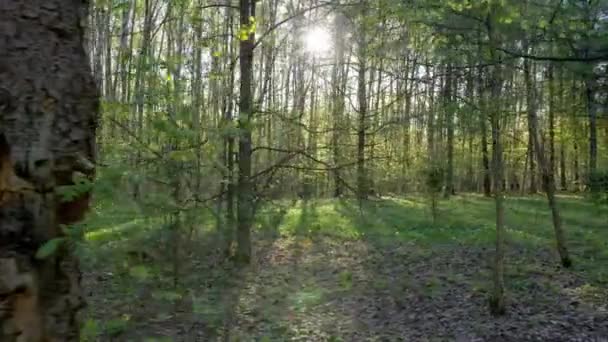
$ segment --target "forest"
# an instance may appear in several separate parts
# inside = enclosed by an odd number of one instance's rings
[[[90,341],[608,341],[608,0],[9,0],[0,2],[0,342]]]

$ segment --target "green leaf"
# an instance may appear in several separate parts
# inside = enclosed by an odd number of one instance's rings
[[[249,32],[248,28],[244,28],[239,31],[239,39],[242,41],[247,41],[249,36]]]
[[[64,237],[59,237],[61,238],[56,238],[49,240],[42,245],[37,251],[35,257],[40,260],[45,259],[56,253],[56,252],[63,242],[64,243],[67,239]]]

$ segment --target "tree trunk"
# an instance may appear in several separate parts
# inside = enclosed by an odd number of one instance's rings
[[[358,139],[357,148],[357,195],[359,199],[365,199],[368,195],[368,184],[365,161],[365,151],[367,123],[368,119],[367,108],[366,79],[366,54],[367,46],[366,29],[364,23],[361,22],[358,45],[359,53],[358,60],[359,64],[358,69],[358,89],[357,93],[358,97],[358,124],[357,135]],[[361,21],[365,20],[366,4],[361,1]]]
[[[234,175],[235,161],[235,140],[234,136],[231,132],[228,134],[224,133],[223,150],[223,162],[226,168],[224,175],[224,184],[225,196],[220,196],[225,203],[226,207],[225,218],[225,226],[221,228],[222,230],[224,254],[228,256],[231,252],[231,246],[234,240],[234,225],[235,221],[234,217],[235,179]],[[233,117],[233,106],[235,71],[235,65],[232,61],[235,53],[234,49],[233,38],[227,38],[224,53],[224,62],[230,65],[228,72],[228,80],[224,83],[223,100],[223,121],[228,127],[232,127]],[[233,37],[233,20],[232,9],[226,8],[225,13],[225,32],[227,37]]]
[[[403,128],[403,148],[402,166],[401,193],[404,194],[408,189],[409,182],[408,181],[408,171],[411,163],[410,160],[410,127],[411,117],[412,97],[414,82],[409,81],[408,77],[414,78],[415,73],[417,69],[416,62],[415,60],[411,61],[409,57],[405,59],[405,70],[404,74],[405,78],[403,82],[403,90],[405,98],[403,113],[403,119],[404,123]]]
[[[251,243],[251,227],[253,219],[253,204],[254,198],[251,180],[252,156],[252,128],[253,104],[252,88],[253,70],[253,58],[255,39],[255,32],[250,29],[253,24],[250,19],[255,17],[256,0],[240,0],[240,30],[248,30],[247,39],[240,39],[240,73],[241,77],[240,84],[239,116],[238,121],[240,131],[239,142],[239,152],[238,165],[239,169],[238,182],[237,215],[238,220],[237,227],[237,248],[235,257],[237,262],[244,264],[250,263],[252,250]]]
[[[560,185],[562,191],[568,191],[566,164],[566,153],[565,134],[566,130],[565,119],[566,108],[565,104],[564,79],[564,68],[561,68],[560,70],[558,95],[560,100],[559,101],[559,113],[562,115],[559,119],[559,128],[560,134],[559,138],[560,142]]]
[[[452,69],[450,64],[446,69],[446,80],[444,96],[445,96],[445,112],[447,124],[447,162],[446,179],[444,196],[446,199],[455,194],[454,181],[454,123],[453,98],[453,90],[454,92]]]
[[[489,159],[488,154],[487,123],[484,110],[486,109],[485,107],[483,77],[483,70],[484,69],[480,68],[478,76],[478,93],[479,101],[481,109],[479,115],[481,134],[481,149],[482,157],[483,179],[483,192],[486,197],[491,197],[491,190],[490,167]]]
[[[83,194],[70,202],[63,202],[55,193],[56,187],[72,184],[72,178],[77,171],[92,179],[94,172],[95,142],[98,108],[98,92],[83,45],[83,28],[80,23],[85,21],[89,1],[76,2],[64,0],[38,0],[22,2],[0,2],[0,17],[0,118],[0,296],[2,303],[0,314],[0,342],[79,341],[78,311],[83,305],[78,262],[60,226],[80,221],[88,207],[89,195]],[[36,253],[44,244],[47,253]]]
[[[116,83],[120,77],[120,84],[121,98],[122,102],[128,102],[127,93],[128,82],[127,73],[127,65],[128,59],[132,52],[129,49],[129,22],[131,10],[131,2],[129,2],[127,6],[123,8],[122,13],[121,27],[120,40],[120,46],[118,50],[118,61],[119,77],[114,78]],[[115,87],[114,86],[116,92],[116,85]]]
[[[345,105],[341,78],[343,70],[345,50],[345,40],[343,39],[345,24],[345,19],[340,13],[336,13],[334,20],[334,37],[336,52],[334,56],[334,64],[332,68],[332,77],[331,81],[332,87],[332,134],[331,138],[333,163],[335,168],[332,172],[334,188],[333,197],[340,197],[343,192],[343,187],[339,165],[341,161],[340,155],[341,131],[342,118]]]
[[[105,63],[104,69],[105,69],[105,78],[104,82],[105,88],[105,92],[104,96],[111,101],[115,100],[114,87],[114,83],[112,79],[113,75],[112,64],[112,53],[111,55],[112,47],[112,3],[108,3],[106,12],[105,13],[104,31]]]
[[[490,305],[491,312],[495,315],[503,315],[506,309],[504,295],[504,246],[505,242],[504,201],[503,187],[501,185],[504,179],[503,158],[503,151],[501,139],[500,116],[500,108],[491,109],[492,141],[492,176],[493,174],[496,220],[496,238],[494,268],[494,290],[491,298]],[[492,90],[492,99],[497,100],[500,88],[499,79],[493,76],[492,83],[492,87],[499,90]],[[499,74],[498,70],[493,74]]]
[[[427,134],[427,155],[429,164],[436,163],[435,158],[435,123],[434,102],[435,80],[433,76],[431,81],[427,88],[429,100],[428,111]],[[426,67],[427,76],[430,76],[430,67]]]
[[[530,66],[531,62],[527,60],[524,63],[524,69],[527,99],[527,109],[529,130],[538,162],[542,173],[542,185],[547,197],[548,203],[551,210],[555,235],[556,239],[557,248],[563,267],[569,267],[572,263],[566,246],[562,223],[555,193],[556,192],[554,174],[549,161],[545,160],[544,149],[540,142],[538,118],[536,112],[536,90],[532,81]]]
[[[585,86],[587,105],[589,124],[589,156],[588,179],[591,192],[595,193],[599,192],[599,185],[597,181],[595,181],[595,176],[597,172],[597,109],[595,103],[594,94],[595,82],[592,78],[585,81]],[[593,74],[589,77],[593,78]]]
[[[533,138],[534,134],[532,130],[532,126],[528,125],[528,150],[530,161],[530,181],[529,194],[535,194],[539,191],[536,186],[536,153],[537,153]],[[525,105],[530,106],[530,102]],[[543,151],[539,151],[540,153],[544,153]],[[532,70],[530,72],[534,73]]]
[[[503,156],[503,152],[501,132],[501,111],[500,94],[502,86],[502,75],[501,64],[499,63],[492,67],[492,73],[489,80],[490,94],[491,103],[496,107],[490,109],[488,105],[484,106],[490,113],[490,117],[492,133],[492,172],[494,185],[493,187],[495,200],[496,222],[496,243],[495,248],[493,280],[494,286],[492,294],[490,298],[490,310],[493,315],[501,315],[505,313],[506,309],[504,290],[504,264],[505,234],[506,236],[504,217],[504,196],[502,184],[504,179]],[[490,45],[493,46],[500,38],[496,37],[493,28],[494,7],[492,8],[487,20],[486,25]],[[495,62],[499,60],[494,49],[490,49],[491,60]]]
[[[555,101],[554,97],[555,93],[554,76],[554,68],[552,64],[550,64],[548,70],[548,77],[547,81],[549,82],[549,106],[548,110],[549,128],[549,161],[548,166],[552,174],[555,175],[556,158],[555,145]]]

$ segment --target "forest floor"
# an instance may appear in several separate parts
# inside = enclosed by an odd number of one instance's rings
[[[107,219],[107,208],[95,214],[83,253],[84,282],[89,304],[83,333],[88,341],[435,341],[608,341],[608,207],[594,204],[575,196],[561,196],[560,201],[574,266],[570,270],[560,267],[555,253],[551,223],[545,200],[540,196],[510,198],[506,203],[508,239],[506,260],[507,314],[498,318],[489,315],[487,301],[491,285],[491,269],[494,234],[494,205],[492,200],[475,195],[463,195],[440,203],[439,219],[433,225],[425,199],[415,197],[386,199],[366,202],[360,207],[358,202],[346,200],[321,200],[269,206],[258,214],[255,232],[255,259],[250,267],[238,270],[218,254],[216,235],[208,228],[194,231],[188,242],[182,242],[178,282],[174,287],[174,267],[169,246],[170,235],[157,220],[134,220],[118,216]],[[134,258],[131,251],[138,248],[149,251]]]

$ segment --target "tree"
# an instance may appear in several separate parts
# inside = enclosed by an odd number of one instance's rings
[[[239,138],[238,166],[239,168],[238,181],[237,214],[238,221],[237,226],[237,246],[236,259],[245,264],[250,262],[251,256],[251,228],[254,212],[254,196],[251,178],[252,160],[252,131],[253,105],[252,85],[253,77],[253,63],[255,40],[255,10],[257,0],[240,0],[240,7],[240,73],[241,77],[240,84],[239,114],[238,121],[240,133]]]
[[[363,0],[359,3],[360,9],[360,17],[358,45],[358,62],[357,95],[358,103],[357,150],[357,195],[359,199],[363,199],[367,198],[369,189],[368,184],[365,155],[366,145],[367,128],[369,119],[368,114],[367,93],[366,89],[367,85],[366,79],[367,67],[367,39],[366,34],[367,30],[365,25],[366,21],[367,6]]]
[[[542,173],[542,183],[543,189],[546,194],[549,206],[551,211],[558,252],[560,256],[562,265],[566,267],[572,266],[565,240],[560,213],[555,193],[556,191],[555,179],[551,161],[546,159],[544,152],[545,150],[540,141],[539,134],[538,119],[536,111],[536,90],[533,85],[530,67],[531,61],[524,61],[524,69],[527,98],[527,114],[530,136],[533,143],[535,154]]]
[[[495,218],[496,222],[496,242],[495,249],[493,282],[494,287],[490,299],[490,310],[493,315],[501,315],[505,313],[506,309],[504,290],[504,261],[505,237],[506,233],[505,224],[504,196],[503,191],[504,172],[502,130],[501,124],[502,118],[502,107],[500,101],[500,95],[503,84],[503,72],[500,57],[496,51],[491,50],[490,53],[491,60],[497,64],[492,67],[491,77],[489,81],[489,86],[490,100],[495,102],[494,108],[488,108],[491,123],[492,149],[492,167],[493,191],[495,203],[496,214]],[[497,31],[497,24],[496,11],[499,9],[490,3],[488,17],[486,21],[486,29],[489,43],[492,47],[499,41],[500,37]]]
[[[98,93],[84,48],[84,29],[81,25],[86,17],[89,1],[46,0],[22,2],[3,2],[0,8],[0,102],[0,296],[3,305],[0,314],[0,341],[79,341],[78,311],[84,305],[80,288],[80,270],[71,245],[77,228],[70,225],[80,220],[88,207],[89,198],[88,189],[80,189],[73,198],[68,199],[61,197],[61,190],[71,186],[76,180],[80,184],[88,184],[94,172],[98,107]]]

